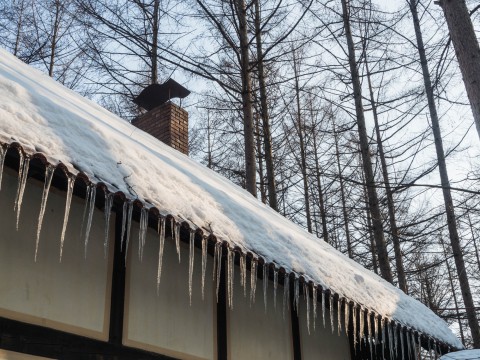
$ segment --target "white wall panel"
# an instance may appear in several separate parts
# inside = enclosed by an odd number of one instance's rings
[[[282,315],[282,303],[283,287],[279,285],[277,292],[277,305],[275,310],[273,299],[273,283],[269,281],[267,295],[267,311],[265,311],[263,291],[263,280],[257,279],[255,302],[250,305],[250,273],[247,271],[248,283],[247,297],[244,297],[244,290],[239,283],[239,268],[235,267],[236,278],[234,287],[233,310],[228,310],[228,351],[230,360],[266,359],[279,360],[286,360],[293,359],[293,349],[290,313],[286,310],[284,319]]]
[[[110,300],[111,266],[110,262],[111,256],[105,258],[103,246],[104,238],[104,221],[102,212],[95,209],[90,235],[87,258],[84,257],[84,239],[80,238],[84,201],[75,197],[72,202],[70,216],[65,239],[62,262],[59,261],[60,241],[65,204],[65,193],[52,188],[48,200],[40,241],[37,262],[34,261],[36,230],[43,184],[33,180],[27,182],[20,219],[19,230],[15,229],[16,216],[13,210],[15,196],[17,189],[17,175],[5,168],[0,196],[0,315],[1,316],[100,339],[108,339],[108,323]]]
[[[351,360],[348,338],[343,330],[338,337],[337,328],[337,320],[336,311],[334,311],[334,333],[332,334],[330,323],[330,318],[329,309],[327,306],[325,314],[326,318],[325,323],[327,327],[323,327],[321,304],[317,303],[317,316],[315,330],[313,327],[313,306],[310,301],[310,334],[308,331],[306,305],[302,295],[299,302],[299,320],[302,360]],[[342,321],[342,331],[345,325]]]
[[[201,253],[200,249],[195,249],[194,263],[192,304],[189,303],[188,278],[188,246],[181,244],[181,263],[179,264],[174,242],[169,237],[165,242],[161,280],[159,292],[157,297],[156,284],[159,245],[159,238],[157,233],[151,229],[148,230],[142,262],[138,257],[138,224],[134,223],[132,229],[127,270],[127,287],[126,291],[124,344],[184,359],[214,359],[216,355],[216,302],[212,285],[212,268],[213,258],[208,256],[205,286],[205,299],[202,301],[201,288]]]

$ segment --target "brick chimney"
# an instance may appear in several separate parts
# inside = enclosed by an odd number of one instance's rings
[[[135,103],[148,111],[132,121],[133,125],[150,134],[171,147],[187,155],[189,151],[188,144],[188,113],[179,106],[171,102],[171,98],[177,97],[182,98],[186,97],[190,92],[172,79],[170,79],[163,84],[153,84],[144,89],[134,100]]]

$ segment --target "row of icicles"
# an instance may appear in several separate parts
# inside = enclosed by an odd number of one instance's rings
[[[394,322],[377,314],[369,309],[351,304],[348,300],[305,280],[302,280],[292,271],[290,275],[284,274],[283,283],[283,295],[282,314],[285,319],[285,311],[289,309],[290,297],[290,283],[293,282],[293,307],[298,312],[301,288],[302,287],[306,310],[306,322],[310,334],[311,312],[313,316],[313,329],[316,329],[318,290],[321,297],[321,314],[324,329],[328,324],[333,334],[336,326],[338,335],[351,326],[355,347],[368,347],[371,359],[373,359],[373,351],[380,351],[384,359],[386,351],[390,359],[398,358],[403,359],[422,359],[422,353],[420,344],[422,337],[427,344],[429,359],[436,358],[441,352],[441,347],[435,340],[417,332],[413,329]],[[240,284],[243,288],[245,298],[247,294],[248,281],[250,285],[250,304],[255,301],[255,297],[258,267],[263,266],[263,279],[270,278],[270,266],[273,266],[273,306],[277,309],[277,294],[279,279],[279,270],[272,264],[265,262],[261,263],[258,257],[252,256],[250,260],[250,280],[247,275],[247,255],[239,251]],[[235,258],[236,251],[219,241],[214,244],[213,269],[213,281],[215,282],[217,303],[221,277],[222,259],[226,259],[227,301],[229,308],[233,310],[233,297]],[[159,293],[164,245],[166,237],[166,222],[170,220],[171,237],[175,243],[179,261],[180,263],[180,234],[181,222],[158,215],[159,251],[157,273],[157,294]],[[90,183],[87,187],[81,234],[84,240],[85,256],[86,256],[96,197],[96,184]],[[24,154],[19,149],[19,181],[14,205],[17,231],[30,161],[30,156]],[[50,188],[55,168],[52,164],[46,164],[44,184],[36,234],[35,257],[36,262],[43,219]],[[130,240],[131,226],[134,204],[133,199],[123,202],[122,221],[121,250],[127,254]],[[66,202],[60,242],[60,263],[62,259],[63,248],[75,180],[75,175],[67,173],[67,189]],[[105,221],[104,244],[104,252],[106,257],[108,252],[109,224],[115,194],[105,191],[104,217]],[[150,210],[144,207],[140,211],[139,243],[138,256],[142,261]],[[192,297],[192,283],[194,263],[195,231],[190,229],[188,273],[190,304]],[[201,237],[201,290],[203,299],[206,274],[208,237]],[[1,187],[3,169],[7,148],[0,146],[0,191]],[[263,281],[263,290],[265,310],[267,310],[267,290],[269,281]],[[331,321],[326,325],[326,310]],[[326,306],[327,300],[329,304],[327,311]],[[342,303],[343,305],[343,322],[342,319]]]

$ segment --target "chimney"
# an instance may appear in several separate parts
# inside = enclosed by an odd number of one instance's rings
[[[187,155],[189,151],[188,146],[188,114],[184,109],[170,101],[173,97],[184,98],[191,92],[170,78],[165,84],[153,84],[144,89],[133,101],[138,105],[148,111],[132,121],[133,125],[150,134],[171,147]]]

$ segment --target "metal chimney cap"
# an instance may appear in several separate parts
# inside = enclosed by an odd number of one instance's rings
[[[152,84],[148,86],[133,100],[135,104],[149,111],[163,104],[173,98],[184,98],[190,94],[190,91],[172,79],[170,77],[165,83],[161,84]]]

